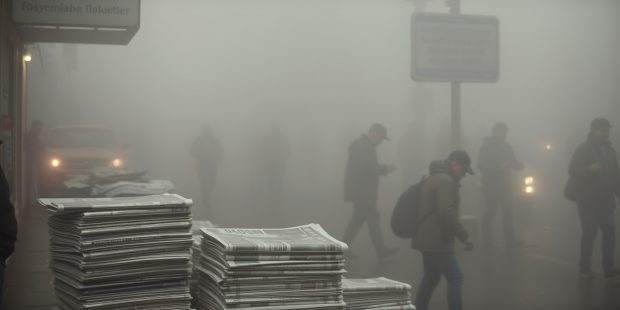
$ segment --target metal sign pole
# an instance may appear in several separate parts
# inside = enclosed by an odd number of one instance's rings
[[[453,150],[461,149],[461,104],[460,100],[461,84],[460,82],[451,82],[451,124],[452,128],[451,133],[451,145]],[[456,15],[460,15],[460,0],[449,0],[448,4],[450,8],[450,13]]]

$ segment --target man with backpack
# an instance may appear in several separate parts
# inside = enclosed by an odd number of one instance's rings
[[[430,175],[424,182],[419,197],[417,230],[412,237],[411,247],[422,252],[424,273],[417,293],[415,305],[418,310],[427,310],[434,289],[438,285],[442,275],[448,280],[448,302],[450,310],[462,310],[462,293],[463,277],[455,253],[455,237],[465,245],[465,250],[469,251],[473,249],[473,243],[459,218],[459,183],[466,173],[473,174],[470,157],[466,152],[461,150],[452,152],[446,160],[432,162],[429,169]]]
[[[609,140],[611,124],[606,118],[596,118],[591,122],[590,131],[586,142],[580,145],[575,151],[571,159],[569,169],[570,178],[569,185],[565,191],[565,196],[577,203],[580,222],[582,227],[580,265],[580,276],[593,279],[594,275],[591,270],[590,261],[597,232],[600,227],[602,234],[602,262],[605,279],[620,276],[620,270],[614,267],[614,251],[615,243],[614,220],[614,212],[616,205],[616,198],[620,199],[620,173],[616,153]]]

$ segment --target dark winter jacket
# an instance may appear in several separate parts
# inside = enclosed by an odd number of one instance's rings
[[[615,206],[614,195],[620,199],[620,175],[616,152],[609,142],[599,142],[589,136],[586,142],[580,145],[574,153],[571,159],[569,167],[569,173],[576,185],[572,188],[577,192],[573,194],[577,198],[577,202],[602,206],[611,207]],[[597,172],[590,171],[590,166],[595,163],[601,165],[601,171]]]
[[[17,224],[15,216],[14,208],[10,200],[10,189],[7,180],[1,167],[0,168],[0,261],[5,261],[12,253],[14,249],[14,245],[17,238]]]
[[[352,142],[348,149],[349,155],[345,172],[344,191],[344,200],[348,202],[364,202],[376,205],[378,192],[379,177],[388,173],[388,169],[386,165],[378,163],[376,147],[366,135],[364,135]]]
[[[459,218],[459,190],[460,186],[458,182],[451,174],[448,164],[444,161],[434,161],[430,166],[430,176],[422,188],[420,198],[419,213],[423,219],[426,214],[430,214],[420,225],[417,232],[412,239],[412,248],[425,252],[454,252],[455,242],[456,237],[463,243],[468,237],[468,234],[461,222]]]
[[[478,167],[482,174],[482,185],[484,190],[502,190],[509,191],[511,187],[511,169],[520,170],[524,168],[522,163],[518,160],[511,146],[507,142],[491,137],[486,137],[478,154]]]

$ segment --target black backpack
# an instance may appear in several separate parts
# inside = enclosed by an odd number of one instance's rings
[[[423,221],[425,219],[419,220],[418,209],[421,190],[427,179],[425,175],[418,183],[412,185],[405,191],[401,194],[394,208],[391,219],[391,229],[395,235],[401,238],[410,238],[414,236],[419,226]],[[425,218],[429,215],[427,214]]]

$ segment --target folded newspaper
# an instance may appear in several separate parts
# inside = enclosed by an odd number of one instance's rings
[[[343,278],[342,283],[344,300],[346,304],[346,309],[351,310],[415,310],[414,306],[411,302],[411,285],[382,277],[377,278],[359,279]]]
[[[192,254],[192,275],[190,283],[190,293],[192,297],[192,308],[194,309],[196,306],[195,302],[196,300],[198,284],[199,272],[198,268],[200,259],[202,253],[201,249],[202,233],[201,228],[207,228],[216,227],[216,225],[209,221],[198,221],[194,220],[192,223],[192,230],[191,228],[193,243],[191,250]]]
[[[197,291],[197,309],[245,309],[249,310],[310,309],[344,309],[341,282],[342,275],[345,271],[343,252],[347,249],[347,245],[333,238],[316,223],[296,227],[277,229],[209,228],[202,228],[201,255],[199,265],[199,285]]]
[[[176,195],[161,195],[125,198],[83,198],[39,199],[38,203],[53,213],[48,220],[50,239],[50,265],[54,278],[53,282],[59,309],[90,309],[94,310],[123,309],[189,309],[191,296],[189,290],[191,270],[191,256],[190,249],[193,243],[191,231],[191,210],[192,200]]]

